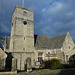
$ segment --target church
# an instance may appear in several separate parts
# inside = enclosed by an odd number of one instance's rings
[[[29,64],[29,67],[34,67],[39,65],[42,64],[43,61],[53,59],[51,58],[56,58],[60,59],[62,63],[67,63],[68,65],[69,61],[69,58],[73,55],[75,54],[75,46],[73,41],[68,31],[67,33],[54,37],[49,37],[37,35],[34,35],[34,14],[33,10],[29,9],[16,5],[16,6],[13,13],[12,17],[11,30],[11,36],[9,37],[5,37],[4,51],[9,55],[7,56],[9,60],[7,61],[10,62],[11,62],[10,64],[10,66],[12,62],[12,67],[13,65],[14,67],[15,63],[12,61],[16,61],[16,64],[15,68],[16,66],[17,70],[25,70],[26,66],[26,64]]]

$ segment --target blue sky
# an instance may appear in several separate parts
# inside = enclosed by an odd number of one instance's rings
[[[34,10],[34,30],[35,34],[40,35],[53,37],[56,36],[69,32],[73,40],[75,41],[75,0],[24,0],[24,7],[27,8]],[[0,0],[0,36],[4,37],[6,36],[10,36],[11,27],[12,15],[13,12],[16,5],[18,5],[22,6],[22,0]]]

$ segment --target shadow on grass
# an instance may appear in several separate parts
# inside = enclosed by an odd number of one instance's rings
[[[24,70],[18,70],[17,73],[22,72],[27,72]]]

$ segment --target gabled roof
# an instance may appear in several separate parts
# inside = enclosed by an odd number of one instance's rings
[[[3,59],[7,57],[7,55],[0,47],[0,59]]]
[[[37,35],[34,36],[35,40],[35,49],[60,49],[63,45],[63,43],[67,34],[68,33],[54,37],[49,37]]]

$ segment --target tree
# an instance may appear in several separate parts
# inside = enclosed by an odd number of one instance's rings
[[[3,49],[4,42],[5,38],[1,37],[0,38],[0,48]]]

